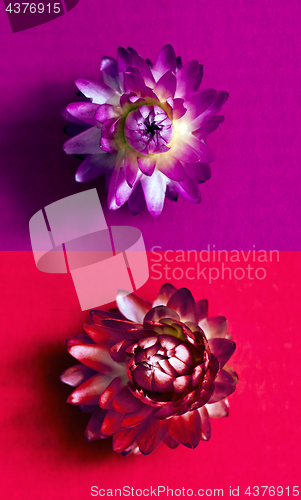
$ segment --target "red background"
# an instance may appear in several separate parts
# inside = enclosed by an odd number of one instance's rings
[[[249,498],[242,493],[250,485],[295,486],[300,478],[300,335],[300,298],[301,258],[297,252],[281,252],[279,262],[263,264],[268,274],[264,280],[219,280],[209,285],[206,281],[172,281],[176,287],[189,286],[195,298],[208,298],[210,315],[224,314],[229,320],[229,328],[238,347],[230,363],[238,372],[240,379],[236,391],[230,398],[230,417],[212,421],[212,439],[208,442],[202,442],[194,451],[181,446],[173,451],[162,445],[152,456],[124,457],[112,453],[110,440],[87,443],[84,439],[84,430],[89,416],[64,403],[70,390],[59,381],[60,372],[75,363],[65,350],[65,338],[81,331],[81,324],[87,320],[87,313],[80,311],[75,291],[70,275],[54,275],[41,273],[36,269],[31,252],[2,252],[1,267],[2,282],[1,317],[2,344],[1,351],[2,408],[1,415],[2,445],[2,499],[82,500],[91,498],[90,489],[94,485],[100,488],[118,488],[126,485],[136,488],[167,486],[171,488],[224,488],[224,497],[228,498],[228,488],[240,486],[241,497]],[[152,299],[162,283],[151,278],[140,291],[145,298]]]

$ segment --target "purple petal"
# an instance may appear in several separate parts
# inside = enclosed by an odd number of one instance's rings
[[[140,93],[141,89],[145,86],[145,83],[142,76],[140,72],[137,68],[129,67],[124,73],[124,86],[125,92],[129,92]]]
[[[149,212],[155,217],[159,217],[163,209],[167,181],[166,177],[157,170],[156,169],[151,177],[144,176],[141,180],[141,183],[144,194],[147,207]]]
[[[127,292],[122,291],[118,291],[116,299],[117,304],[119,309],[125,317],[135,322],[142,324],[144,318],[146,314],[151,308],[151,304],[145,301],[139,297],[133,294],[127,294]]]
[[[213,116],[213,117],[206,121],[202,123],[202,124],[200,128],[193,132],[193,134],[197,139],[201,140],[208,136],[211,133],[224,121],[224,117],[222,116]]]
[[[227,100],[229,95],[227,92],[223,91],[217,91],[215,99],[211,105],[207,108],[202,117],[208,119],[212,116],[218,114],[224,104]]]
[[[61,374],[60,379],[62,382],[70,386],[75,387],[79,386],[79,385],[87,380],[95,374],[95,371],[82,364],[80,364],[71,367],[67,369]]]
[[[182,68],[183,66],[183,65],[182,61],[181,56],[177,56],[179,57],[176,57],[176,69],[178,70]]]
[[[173,116],[174,120],[177,120],[184,116],[187,111],[187,107],[184,100],[179,98],[173,100]]]
[[[199,75],[199,66],[198,61],[192,60],[184,65],[182,68],[178,70],[176,74],[177,84],[176,97],[184,97],[192,93],[193,91]]]
[[[171,148],[168,154],[173,157],[181,161],[190,163],[194,163],[200,160],[200,157],[196,150],[185,141],[181,138],[178,135],[171,145]],[[190,134],[185,134],[185,140],[189,135]]]
[[[68,113],[73,116],[85,123],[92,125],[95,125],[95,114],[99,106],[98,104],[94,104],[90,102],[80,102],[76,103],[70,103],[67,107],[66,109]]]
[[[153,77],[152,73],[148,65],[144,59],[137,54],[134,54],[132,60],[132,66],[138,69],[140,72],[143,78],[146,85],[152,87],[155,85],[155,81]]]
[[[217,93],[214,89],[208,89],[197,93],[190,96],[185,99],[185,104],[187,108],[187,112],[185,116],[185,120],[192,122],[201,115],[205,112],[216,99]]]
[[[169,283],[165,283],[160,289],[160,290],[154,302],[153,303],[153,307],[161,305],[166,305],[171,296],[175,293],[176,289],[174,286]]]
[[[126,150],[125,155],[124,162],[125,176],[126,180],[130,187],[131,187],[136,183],[139,172],[139,170],[137,160],[137,156],[133,151],[129,149],[130,150]]]
[[[211,168],[209,164],[205,163],[198,162],[193,164],[188,164],[190,169],[194,171],[195,176],[198,183],[203,182],[211,178]]]
[[[74,405],[89,405],[98,404],[101,393],[105,390],[110,383],[111,379],[104,375],[96,374],[88,380],[75,389],[68,397],[67,402]]]
[[[108,205],[110,210],[115,210],[121,206],[127,201],[131,194],[133,188],[129,186],[128,182],[126,181],[124,165],[123,156],[124,156],[122,152],[119,152],[117,158],[110,182],[108,196]]]
[[[131,212],[135,215],[142,211],[145,205],[144,197],[142,187],[140,181],[133,191],[128,201],[128,205]]]
[[[101,132],[97,127],[92,127],[87,130],[74,137],[66,141],[63,146],[64,150],[67,154],[78,154],[76,155],[85,154],[100,154],[101,150],[99,143],[100,142]]]
[[[183,415],[172,418],[169,428],[169,433],[174,440],[180,443],[189,448],[194,448],[198,445],[201,438],[201,421],[200,416],[198,411],[192,411],[186,413]]]
[[[166,44],[160,51],[152,67],[152,72],[156,80],[162,77],[166,72],[171,71],[175,72],[176,68],[176,57],[175,52],[173,48],[170,44]]]
[[[153,156],[144,157],[138,156],[137,159],[138,165],[141,172],[148,176],[152,175],[156,167],[156,159],[155,155],[151,155]]]
[[[167,306],[176,311],[180,316],[182,321],[191,321],[197,324],[197,315],[195,302],[191,293],[187,288],[181,288],[175,292],[169,300]]]
[[[101,437],[100,430],[104,419],[106,414],[106,411],[97,406],[93,412],[93,413],[89,421],[85,431],[85,437],[87,441],[92,441],[100,438]]]
[[[199,88],[203,78],[203,65],[199,65],[199,68],[198,75],[195,82],[193,90],[194,92],[198,91]]]
[[[116,59],[115,59],[111,57],[104,56],[102,59],[100,67],[101,72],[102,72],[104,83],[110,87],[120,92],[119,82],[118,77],[118,68]]]
[[[215,155],[208,147],[208,146],[191,134],[183,134],[183,138],[186,144],[188,144],[198,153],[199,157],[198,159],[203,163],[209,163],[215,160]]]
[[[97,105],[97,110],[95,114],[95,121],[96,119],[99,123],[103,123],[106,121],[110,119],[115,118],[115,119],[119,117],[119,114],[117,110],[116,111],[116,106],[114,106],[110,104],[103,104],[99,106]]]
[[[172,180],[177,181],[182,181],[186,178],[183,164],[179,160],[173,157],[168,154],[162,154],[164,155],[159,155],[159,159],[157,161],[157,169],[167,177]]]
[[[218,418],[227,417],[229,413],[229,404],[227,398],[216,403],[210,404],[209,403],[206,407],[210,418]]]
[[[231,340],[230,340],[223,338],[213,338],[208,340],[211,351],[217,358],[220,364],[221,369],[222,368],[233,354],[236,348],[236,344]]]
[[[83,125],[82,121],[80,119],[76,118],[67,111],[67,108],[63,108],[60,113],[62,118],[69,122],[71,122],[78,125]]]
[[[159,97],[160,101],[165,101],[170,97],[174,97],[176,89],[177,83],[176,78],[173,72],[169,71],[163,75],[158,81],[155,86],[154,89],[155,94]]]
[[[164,421],[158,420],[151,418],[147,423],[146,429],[140,434],[137,441],[139,447],[142,454],[146,455],[150,454],[155,451],[165,438],[168,430],[169,425],[169,421]]]
[[[96,178],[112,170],[115,164],[117,158],[117,154],[113,154],[107,153],[102,152],[102,154],[97,154],[89,155],[81,164],[76,173],[75,178],[76,182],[87,182]]]
[[[91,98],[93,103],[102,104],[109,100],[113,97],[117,95],[115,90],[111,89],[109,86],[102,82],[95,80],[83,78],[80,78],[75,81],[77,87],[87,98]]]

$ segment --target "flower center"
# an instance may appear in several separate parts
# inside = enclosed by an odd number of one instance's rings
[[[131,148],[140,153],[147,156],[149,154],[157,154],[165,152],[169,150],[167,144],[171,141],[173,130],[172,123],[164,110],[158,106],[144,105],[129,113],[125,121],[125,126],[124,131],[126,140]]]

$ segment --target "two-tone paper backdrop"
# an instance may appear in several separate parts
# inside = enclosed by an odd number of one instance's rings
[[[223,488],[226,499],[230,488],[240,487],[241,498],[248,486],[290,486],[290,497],[300,478],[300,379],[299,375],[300,327],[301,232],[300,227],[300,92],[301,68],[299,63],[301,11],[298,1],[213,1],[191,0],[135,1],[81,0],[72,10],[49,23],[13,34],[4,7],[0,5],[1,157],[0,209],[1,289],[1,385],[2,389],[1,434],[1,499],[79,500],[91,498],[90,487],[109,488],[127,486],[142,488],[164,486],[172,488]],[[203,87],[229,91],[230,97],[223,110],[226,120],[207,142],[218,157],[212,165],[213,178],[202,186],[203,202],[196,206],[181,198],[176,204],[167,199],[161,218],[155,220],[146,212],[134,217],[125,207],[114,213],[105,212],[108,225],[132,225],[141,229],[148,251],[156,244],[164,250],[202,250],[208,247],[227,250],[280,250],[279,261],[265,262],[266,279],[218,279],[209,284],[208,279],[173,279],[175,286],[190,286],[196,298],[209,298],[210,313],[226,315],[238,348],[232,362],[240,377],[237,391],[231,398],[230,418],[213,422],[212,440],[191,451],[183,447],[171,451],[164,445],[149,457],[121,457],[110,452],[110,442],[85,443],[83,435],[87,417],[64,403],[69,391],[58,380],[59,373],[73,362],[65,352],[64,338],[78,332],[87,315],[81,312],[70,275],[45,275],[36,269],[30,249],[28,222],[34,213],[52,202],[85,189],[97,187],[100,195],[104,194],[103,180],[81,185],[75,183],[74,176],[79,161],[64,154],[62,144],[66,138],[61,130],[65,123],[59,116],[60,109],[76,99],[74,79],[80,76],[97,77],[102,55],[114,56],[119,45],[131,45],[145,57],[153,59],[165,43],[171,43],[184,62],[194,58],[204,65]],[[150,300],[163,282],[151,270],[151,276],[140,292]]]

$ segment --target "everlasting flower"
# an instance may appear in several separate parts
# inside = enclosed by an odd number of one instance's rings
[[[166,45],[160,51],[153,65],[148,60],[144,60],[134,49],[118,47],[117,58],[103,57],[100,68],[101,77],[99,81],[83,78],[77,79],[75,83],[80,91],[89,101],[69,104],[63,112],[63,116],[74,124],[66,130],[73,136],[64,144],[66,154],[86,155],[76,174],[76,181],[86,182],[106,173],[108,188],[108,207],[114,211],[128,201],[130,210],[137,214],[143,207],[143,194],[149,211],[154,216],[159,216],[163,208],[165,195],[175,201],[179,193],[194,203],[199,203],[201,199],[199,184],[209,179],[211,175],[210,164],[216,158],[203,140],[225,119],[221,116],[216,116],[229,96],[225,91],[199,90],[203,74],[203,67],[194,59],[183,66],[180,57],[176,57],[174,50],[171,45]]]
[[[211,434],[210,417],[223,417],[228,415],[228,396],[235,390],[237,375],[226,363],[235,350],[235,345],[227,334],[227,323],[224,317],[208,317],[208,305],[206,300],[195,302],[189,290],[185,288],[177,290],[170,284],[164,284],[152,305],[136,296],[119,292],[117,299],[118,307],[124,316],[98,310],[90,311],[92,322],[84,325],[85,334],[73,336],[67,340],[69,353],[82,363],[65,370],[60,380],[76,388],[66,401],[93,413],[86,429],[86,440],[92,440],[113,436],[113,448],[115,452],[151,454],[162,442],[175,449],[180,443],[190,448],[195,448],[201,440],[208,440]]]

